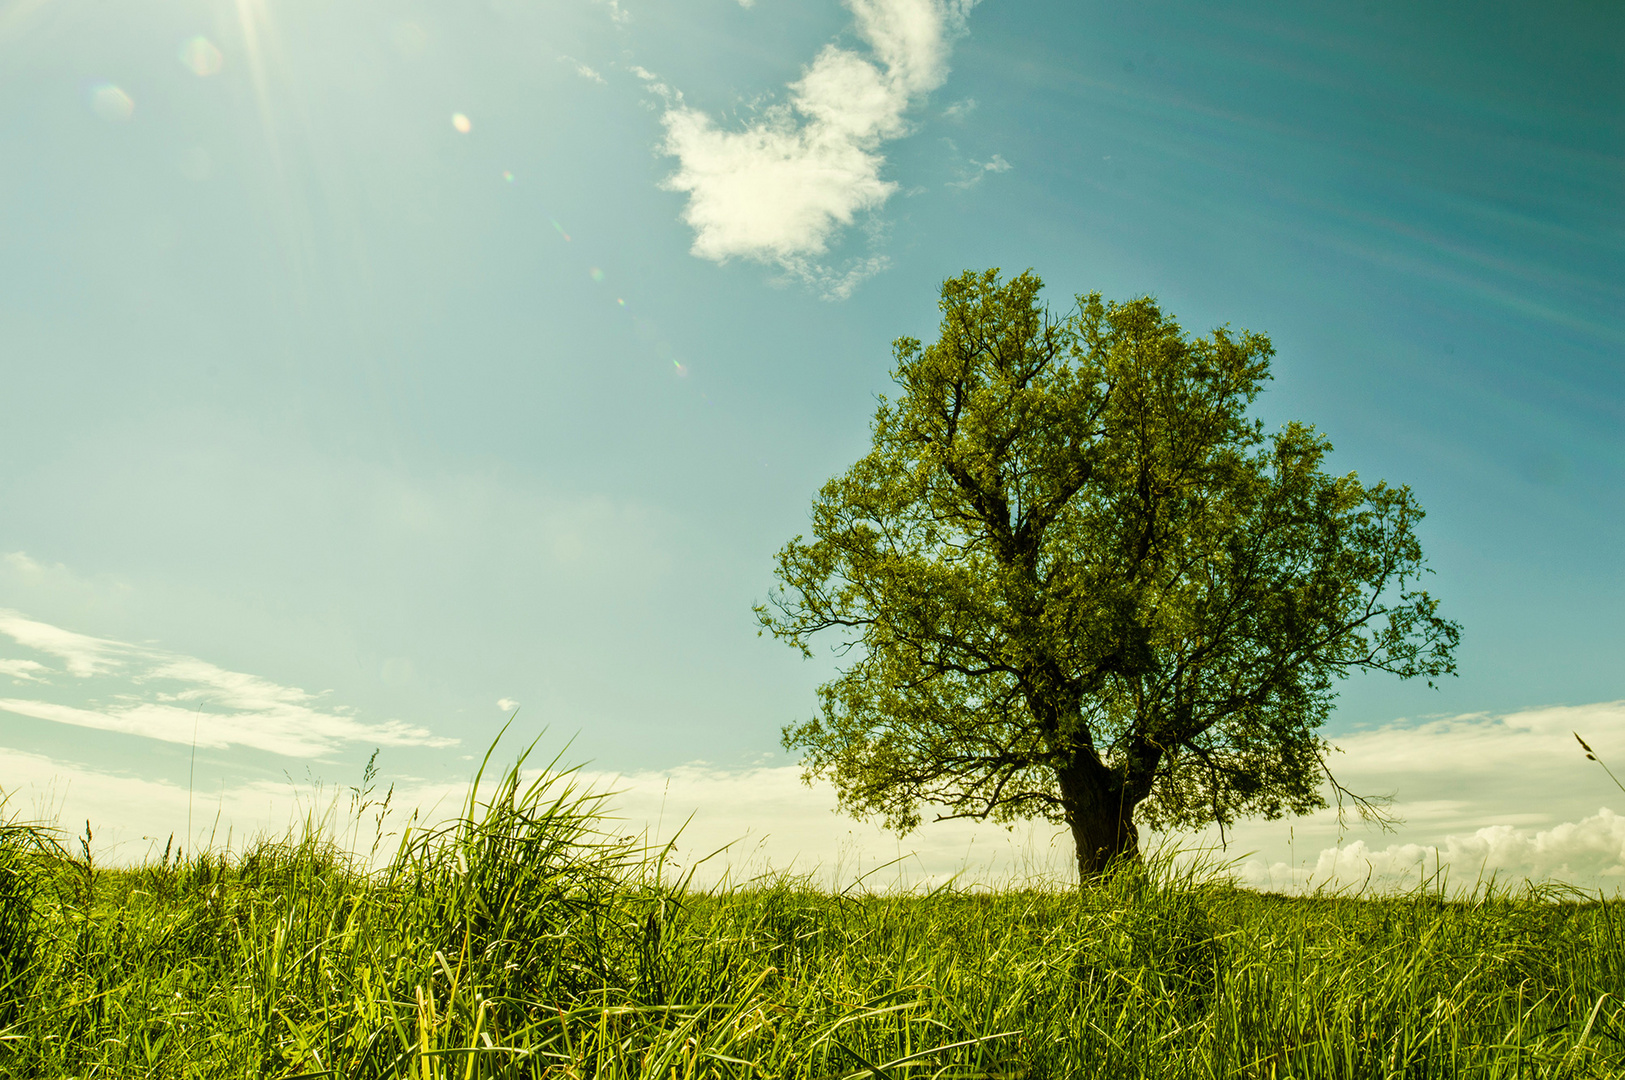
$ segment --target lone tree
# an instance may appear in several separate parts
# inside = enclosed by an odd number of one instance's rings
[[[778,587],[756,611],[763,627],[809,655],[812,636],[830,630],[844,665],[819,691],[819,715],[784,730],[785,748],[804,751],[805,775],[831,778],[845,810],[904,832],[920,824],[922,806],[946,807],[943,818],[1044,818],[1069,825],[1084,878],[1137,851],[1137,820],[1155,827],[1230,823],[1243,814],[1274,818],[1326,806],[1322,788],[1327,746],[1316,734],[1335,701],[1335,680],[1361,668],[1431,678],[1452,672],[1459,629],[1418,584],[1425,562],[1414,530],[1423,513],[1409,489],[1325,472],[1329,443],[1311,427],[1293,422],[1269,437],[1246,410],[1268,377],[1269,339],[1221,328],[1193,341],[1149,298],[1105,304],[1093,293],[1059,319],[1037,300],[1042,283],[1029,271],[1004,284],[995,270],[963,275],[942,285],[940,340],[894,342],[899,400],[879,399],[870,453],[822,488],[811,510],[813,541],[795,538],[777,554]]]

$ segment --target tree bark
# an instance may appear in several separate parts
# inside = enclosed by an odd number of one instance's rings
[[[1080,748],[1073,756],[1072,761],[1057,769],[1057,778],[1066,818],[1074,839],[1080,879],[1086,882],[1103,874],[1114,859],[1138,859],[1138,831],[1133,822],[1133,812],[1137,801],[1121,778],[1099,761],[1092,748]]]

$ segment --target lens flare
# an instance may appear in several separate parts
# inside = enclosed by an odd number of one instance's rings
[[[94,111],[105,120],[112,122],[126,121],[133,115],[134,101],[124,90],[111,83],[101,83],[91,89],[91,104]]]
[[[466,134],[471,131],[472,125],[468,116],[459,112],[452,115],[451,122],[454,129],[460,133]]]
[[[515,179],[514,174],[510,171],[504,170],[501,175],[503,180],[508,183],[513,183]]]
[[[605,274],[600,268],[592,267],[589,271],[589,275],[593,281],[601,283],[605,279]]]
[[[198,35],[182,43],[178,53],[181,64],[200,78],[218,74],[223,68],[223,55],[219,48],[202,35]]]
[[[675,360],[673,360],[675,370],[675,374],[679,377],[686,377],[689,372],[686,366]]]
[[[550,219],[550,222],[555,229],[563,238],[567,242],[571,242],[571,237],[555,219]]]

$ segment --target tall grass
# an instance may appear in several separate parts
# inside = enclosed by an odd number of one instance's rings
[[[11,1076],[290,1077],[741,1077],[1625,1077],[1625,909],[1559,890],[1485,888],[1451,900],[1435,889],[1382,898],[1285,898],[1240,891],[1214,875],[1161,862],[1126,868],[1085,889],[942,890],[909,896],[826,892],[787,876],[701,891],[669,875],[661,857],[604,830],[600,799],[553,766],[528,779],[522,760],[473,794],[455,821],[407,829],[376,869],[336,846],[321,826],[233,857],[169,852],[136,870],[96,867],[89,837],[75,847],[46,831],[14,824],[0,831],[0,1073]]]

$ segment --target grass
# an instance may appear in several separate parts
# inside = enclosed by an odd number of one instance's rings
[[[470,799],[460,820],[406,832],[370,865],[346,854],[319,825],[236,856],[170,853],[134,870],[96,867],[88,840],[69,847],[55,833],[15,823],[0,829],[0,1075],[71,1077],[644,1077],[679,1080],[695,1077],[1185,1077],[1490,1078],[1625,1077],[1625,906],[1557,890],[1484,888],[1451,901],[1433,889],[1380,898],[1287,898],[1242,891],[1213,876],[1160,863],[1124,869],[1091,887],[890,895],[827,892],[789,877],[703,891],[667,877],[662,859],[601,830],[600,800],[554,768],[526,781],[520,762]]]

